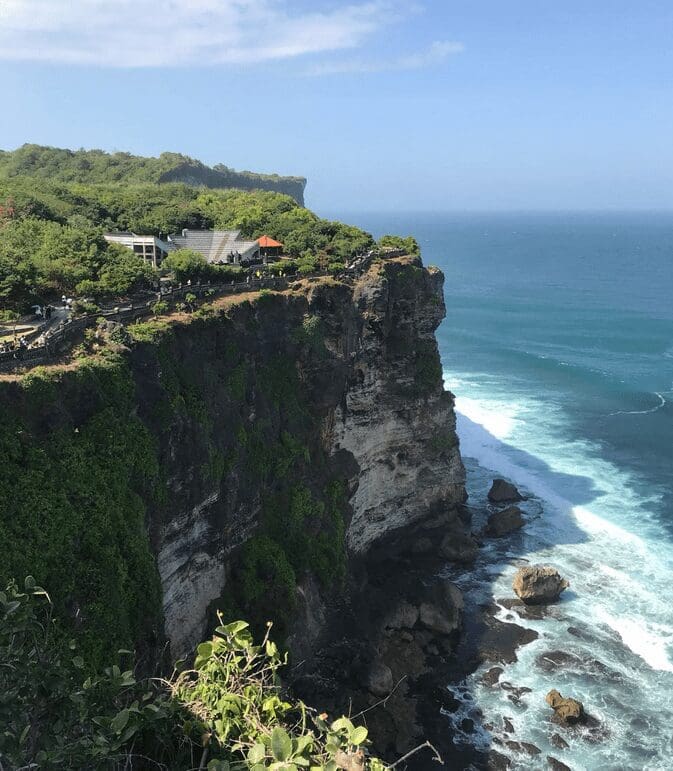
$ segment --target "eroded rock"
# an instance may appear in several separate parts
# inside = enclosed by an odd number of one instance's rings
[[[510,506],[502,510],[492,513],[489,517],[485,530],[485,534],[492,537],[502,537],[512,533],[519,529],[524,525],[524,521],[521,509],[517,506]]]
[[[496,478],[493,482],[488,494],[489,501],[496,504],[507,503],[514,503],[523,500],[523,499],[515,485],[500,478]]]
[[[449,582],[443,582],[438,585],[431,597],[420,605],[419,618],[421,625],[432,631],[444,635],[449,635],[461,628],[462,624],[462,614],[464,606],[464,602],[462,594],[458,588]]]
[[[552,689],[547,695],[545,699],[547,703],[554,711],[554,716],[560,723],[571,725],[584,722],[586,718],[582,702],[571,697],[563,697],[556,689]]]
[[[512,586],[517,596],[527,604],[543,604],[554,602],[569,585],[568,581],[562,577],[556,569],[550,566],[538,565],[521,567],[515,575]]]
[[[373,662],[368,676],[367,685],[368,690],[374,695],[378,697],[385,697],[392,691],[394,683],[392,671],[384,662],[377,660]]]

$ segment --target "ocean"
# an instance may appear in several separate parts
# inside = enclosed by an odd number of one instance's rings
[[[508,691],[481,683],[482,670],[452,690],[465,706],[449,719],[456,728],[456,739],[509,754],[516,768],[546,768],[549,754],[575,769],[671,769],[673,752],[673,213],[340,214],[338,215],[378,236],[389,232],[416,236],[426,262],[444,270],[447,316],[438,331],[446,387],[455,394],[461,450],[468,470],[468,490],[478,528],[492,477],[500,474],[515,482],[529,498],[523,505],[528,520],[524,531],[505,541],[487,541],[472,575],[455,576],[472,602],[485,602],[512,597],[511,582],[515,569],[526,561],[555,565],[572,586],[544,618],[532,620],[500,605],[499,618],[536,629],[540,638],[519,650],[519,661],[506,667],[501,679],[532,690],[513,702]],[[605,729],[601,738],[566,733],[551,724],[544,696],[552,687],[580,699]],[[508,739],[533,743],[542,753],[531,758],[498,743]],[[478,729],[462,733],[463,717],[474,717]],[[560,733],[570,746],[560,750],[551,739]],[[504,730],[503,715],[511,720],[515,733]]]

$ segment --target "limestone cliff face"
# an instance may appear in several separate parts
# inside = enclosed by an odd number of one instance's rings
[[[134,536],[133,550],[121,528],[114,560],[120,569],[104,588],[117,616],[129,618],[126,644],[144,648],[167,637],[174,657],[185,655],[206,633],[216,607],[260,625],[273,618],[280,636],[304,628],[307,632],[292,637],[307,657],[339,602],[361,607],[362,570],[412,546],[416,554],[446,539],[460,546],[467,534],[458,509],[464,497],[464,477],[455,430],[452,396],[444,391],[434,332],[444,314],[441,272],[425,269],[416,257],[397,257],[364,264],[358,276],[300,280],[281,292],[252,293],[215,300],[210,307],[132,328],[135,341],[128,349],[50,371],[44,382],[39,374],[0,386],[0,407],[13,477],[50,474],[49,506],[55,522],[66,508],[79,518],[73,533],[99,528],[101,522],[122,522]],[[59,568],[71,561],[83,567],[95,556],[84,540],[64,529],[61,538],[52,540],[40,581],[63,581]],[[103,616],[105,607],[87,587],[73,584],[63,605],[82,608],[82,617]],[[163,613],[138,612],[137,586],[144,583],[149,604],[155,605],[160,583]],[[27,533],[27,551],[41,549],[42,537],[38,527]],[[84,452],[89,453],[91,478],[84,473]],[[136,524],[144,519],[150,542]],[[111,467],[117,468],[113,498]],[[91,514],[94,500],[98,519]]]
[[[160,464],[165,469],[170,494],[165,510],[152,516],[152,529],[164,599],[165,628],[174,654],[182,654],[204,634],[210,606],[242,580],[235,563],[241,547],[254,535],[271,533],[268,501],[276,495],[290,508],[298,485],[309,492],[316,511],[324,511],[328,485],[343,483],[345,492],[338,514],[346,528],[326,531],[325,521],[310,515],[305,525],[314,537],[342,538],[345,531],[346,562],[363,557],[398,534],[408,535],[411,527],[456,521],[455,510],[464,498],[464,472],[456,439],[452,396],[444,391],[434,331],[445,314],[440,271],[423,269],[419,259],[403,257],[373,263],[359,278],[323,279],[298,282],[289,291],[219,308],[212,319],[175,327],[158,358],[156,346],[143,346],[133,353],[145,420],[154,421],[155,399],[163,402],[177,371],[181,395],[190,391],[204,402],[193,415],[174,410],[169,424],[156,429],[162,438]],[[252,454],[277,453],[293,442],[301,444],[303,455],[279,481],[273,458],[260,460]],[[214,457],[225,459],[223,473],[209,476],[203,472]],[[329,598],[329,581],[323,580],[308,611],[315,616],[316,597]],[[299,606],[308,585],[290,556],[300,589]],[[307,578],[317,573],[311,564],[305,564]],[[289,476],[293,493],[282,495]]]
[[[436,270],[425,271],[407,260],[374,267],[354,286],[353,301],[361,320],[361,331],[350,361],[351,376],[341,402],[330,416],[332,451],[346,450],[352,454],[359,467],[357,486],[351,500],[353,515],[347,534],[348,549],[354,554],[364,554],[377,540],[456,506],[464,498],[464,471],[456,438],[452,396],[443,390],[437,348],[434,333],[445,314],[442,274]]]

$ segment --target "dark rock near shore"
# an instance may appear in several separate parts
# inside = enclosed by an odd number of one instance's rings
[[[557,733],[554,733],[550,738],[550,743],[559,749],[568,749],[569,745],[567,741]]]
[[[494,614],[497,610],[497,606],[484,606],[481,610],[478,626],[478,633],[475,637],[473,654],[481,661],[490,661],[505,664],[514,663],[517,659],[516,652],[518,648],[531,642],[538,638],[538,633],[531,629],[525,628],[513,623],[505,623],[496,618]]]
[[[517,506],[510,506],[502,510],[494,512],[489,516],[485,530],[485,534],[492,537],[502,537],[510,534],[521,528],[524,524],[524,521],[521,509]]]
[[[450,561],[462,564],[468,564],[473,562],[477,557],[479,546],[475,537],[469,533],[457,531],[446,535],[441,542],[440,549],[441,555]]]
[[[554,717],[560,724],[569,725],[585,722],[586,718],[583,705],[580,701],[570,697],[563,697],[557,690],[553,689],[547,695],[545,699],[547,703],[554,711]]]
[[[483,684],[490,686],[495,686],[498,682],[500,677],[504,671],[502,667],[492,667],[483,675],[481,679]]]
[[[555,601],[565,589],[569,586],[569,582],[561,576],[555,568],[542,565],[521,567],[515,575],[512,586],[517,596],[527,604],[545,604]]]
[[[504,771],[510,768],[512,764],[510,759],[506,756],[496,751],[490,751],[486,768],[489,771]]]
[[[506,503],[514,503],[523,500],[516,486],[500,478],[496,478],[493,482],[488,494],[488,498],[491,503],[499,504]]]
[[[573,771],[570,767],[554,758],[553,756],[547,756],[548,765],[551,771]]]

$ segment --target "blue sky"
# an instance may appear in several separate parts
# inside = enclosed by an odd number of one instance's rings
[[[339,210],[594,209],[673,208],[673,2],[665,0],[529,0],[353,0],[349,3],[295,0],[0,0],[0,63],[4,96],[0,116],[0,148],[11,149],[27,141],[74,148],[82,146],[154,154],[169,149],[238,168],[308,176],[307,204],[323,213]]]

